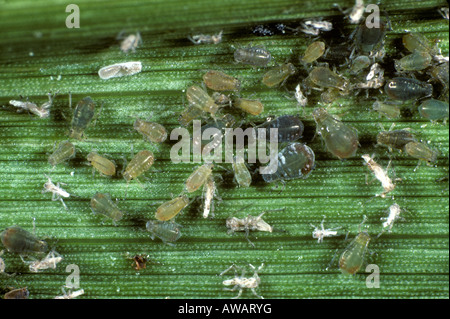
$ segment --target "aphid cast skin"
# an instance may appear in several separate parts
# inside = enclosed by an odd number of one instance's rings
[[[29,291],[28,291],[27,287],[23,287],[25,288],[15,289],[14,289],[6,293],[5,294],[3,298],[4,299],[28,299],[29,295]]]
[[[48,118],[50,114],[50,110],[49,110],[52,105],[54,97],[56,97],[56,92],[53,96],[53,98],[51,93],[46,94],[48,95],[49,101],[44,103],[39,107],[35,104],[27,101],[25,102],[14,100],[9,101],[10,104],[20,109],[26,110],[40,117],[41,118]]]
[[[302,93],[301,89],[301,85],[299,84],[298,84],[295,89],[295,98],[300,106],[303,107],[304,107],[307,105],[308,101],[307,97]]]
[[[320,228],[310,224],[310,226],[314,228],[312,235],[313,238],[318,239],[318,243],[322,243],[323,242],[323,238],[327,237],[331,237],[338,236],[338,234],[336,230],[342,228],[342,227],[333,228],[329,229],[324,229],[324,224],[323,226],[325,219],[325,215],[320,225]]]
[[[186,181],[186,189],[188,193],[191,193],[195,191],[201,187],[206,181],[211,174],[214,166],[213,164],[208,163],[199,167],[190,175]]]
[[[52,194],[52,201],[55,201],[60,200],[66,210],[67,210],[67,206],[65,204],[63,200],[63,198],[69,198],[70,194],[66,191],[60,187],[60,184],[66,185],[66,184],[58,182],[56,185],[52,182],[49,176],[45,175],[48,179],[43,188],[42,193],[43,194],[47,192],[51,192]]]
[[[217,193],[217,188],[214,179],[212,175],[210,175],[204,185],[203,191],[203,195],[202,196],[204,201],[203,206],[203,215],[202,213],[203,218],[208,218],[208,216],[214,217],[214,198],[217,197],[220,199],[216,193]]]
[[[266,67],[270,62],[272,57],[270,52],[265,49],[261,47],[253,47],[249,46],[244,48],[238,48],[234,53],[234,58],[236,62],[251,65],[255,67]]]
[[[321,21],[308,20],[301,22],[301,27],[297,28],[300,31],[306,34],[315,36],[319,35],[320,31],[331,31],[333,27],[332,23],[328,21]]]
[[[94,117],[95,111],[95,104],[89,96],[82,99],[77,105],[74,112],[73,117],[71,124],[71,128],[69,133],[69,137],[79,140],[83,140],[84,134],[85,129],[87,128]]]
[[[237,296],[232,299],[237,299],[241,296],[244,289],[250,289],[255,296],[261,299],[265,299],[256,293],[256,289],[259,285],[261,281],[259,275],[258,277],[258,273],[264,266],[263,262],[259,268],[257,269],[251,264],[248,265],[255,271],[252,277],[245,277],[245,269],[242,269],[234,264],[222,272],[220,276],[224,275],[227,272],[233,268],[235,272],[235,276],[233,279],[225,280],[223,281],[223,285],[228,286],[235,286],[232,288],[224,288],[224,290],[233,291],[239,289],[239,292]],[[238,270],[242,270],[241,276],[238,276]]]
[[[378,164],[377,164],[369,154],[366,154],[361,156],[364,160],[368,168],[373,172],[375,176],[381,183],[384,190],[384,192],[375,196],[379,196],[383,198],[385,197],[387,193],[391,192],[395,187],[395,185],[390,178],[387,173],[387,170],[385,170]],[[390,163],[389,162],[388,169],[390,165]]]
[[[401,219],[400,214],[402,210],[398,204],[395,203],[389,207],[389,212],[388,217],[383,217],[379,219],[384,220],[383,225],[382,223],[383,228],[382,232],[377,236],[377,238],[381,236],[381,234],[385,232],[386,231],[391,232],[393,226],[396,220]]]
[[[10,226],[0,233],[0,237],[3,244],[9,252],[14,253],[21,255],[36,254],[43,254],[47,252],[48,246],[46,242],[38,238],[34,235],[18,226]]]
[[[64,141],[59,143],[58,148],[49,156],[48,161],[52,166],[55,166],[63,162],[75,157],[75,153],[76,153],[75,147],[71,142],[67,141]]]
[[[153,143],[163,143],[167,138],[167,132],[163,125],[157,123],[145,121],[138,119],[136,119],[133,126],[136,131],[137,131],[144,136],[144,138]]]
[[[358,24],[361,20],[363,17],[365,9],[364,2],[363,0],[355,0],[355,4],[352,9],[348,17],[349,20],[351,24]]]
[[[222,37],[223,31],[221,31],[217,34],[209,35],[200,34],[189,36],[188,37],[189,40],[195,44],[218,44],[222,41]]]
[[[102,156],[101,156],[94,151],[92,152],[91,152],[87,155],[87,159],[93,167],[95,169],[99,171],[101,175],[110,176],[114,176],[116,173],[116,166],[114,162]],[[95,174],[95,170],[93,170],[93,175]]]
[[[182,195],[162,204],[158,207],[156,212],[155,214],[155,218],[161,221],[167,221],[173,218],[186,207],[189,203],[189,199],[186,195]]]
[[[65,291],[64,287],[62,287],[62,289],[63,295],[59,296],[57,296],[53,299],[74,299],[84,294],[84,289],[80,289],[75,291],[72,291],[70,288],[68,292]]]
[[[99,77],[104,80],[119,77],[127,76],[136,74],[142,72],[142,63],[138,61],[119,63],[103,67],[98,71]]]
[[[90,205],[92,210],[94,214],[100,214],[105,216],[108,218],[112,219],[114,224],[122,218],[123,214],[112,200],[109,194],[96,193],[92,199],[91,198]]]
[[[139,44],[142,44],[142,39],[139,32],[138,33],[129,35],[121,42],[120,47],[121,51],[125,53],[127,53],[131,50],[133,52],[135,52]]]
[[[231,217],[226,220],[226,225],[229,230],[228,231],[229,234],[239,231],[244,231],[246,234],[246,238],[253,247],[255,246],[248,237],[250,231],[260,231],[271,232],[273,231],[273,227],[263,220],[262,217],[266,212],[264,212],[259,215],[255,217],[256,216],[248,215],[247,217],[240,219],[235,217]]]
[[[146,227],[147,231],[151,234],[150,236],[153,241],[155,237],[160,238],[163,242],[169,245],[174,245],[173,242],[177,241],[181,236],[180,228],[182,226],[173,222],[166,222],[155,220],[151,220],[146,223]]]
[[[57,264],[63,260],[63,257],[58,253],[54,250],[51,250],[46,257],[45,257],[41,260],[31,261],[33,262],[26,261],[22,259],[23,262],[29,264],[29,268],[31,272],[35,272],[36,273],[40,271],[41,270],[52,269],[56,269]]]

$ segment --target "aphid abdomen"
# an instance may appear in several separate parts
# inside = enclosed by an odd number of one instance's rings
[[[175,198],[169,201],[164,203],[160,206],[158,207],[155,215],[156,219],[160,220],[161,221],[167,221],[173,218],[183,209],[189,204],[189,198],[185,195],[183,195]]]
[[[3,244],[8,250],[10,252],[19,254],[36,253],[45,253],[48,247],[46,241],[40,240],[34,235],[18,226],[7,227],[3,232],[0,233],[0,237]]]
[[[92,199],[90,203],[92,210],[96,213],[98,213],[110,218],[115,222],[120,220],[123,216],[123,214],[118,208],[112,200],[109,194],[96,193]]]
[[[204,74],[203,79],[207,87],[213,90],[218,91],[239,91],[241,82],[239,80],[229,75],[224,73],[225,72],[211,70]]]
[[[391,99],[405,101],[413,99],[416,99],[432,95],[433,89],[432,85],[428,83],[422,82],[416,79],[410,78],[396,77],[387,82],[384,88],[385,92]]]
[[[371,238],[366,232],[360,232],[356,237],[347,247],[340,257],[339,264],[340,271],[344,274],[353,275],[357,273],[363,264],[365,255],[367,251],[367,248]]]
[[[114,163],[108,159],[99,155],[96,152],[92,152],[88,154],[87,159],[95,169],[97,169],[101,174],[109,176],[114,176],[116,172],[116,167]]]
[[[274,128],[278,128],[278,143],[287,142],[292,142],[298,140],[302,135],[304,130],[304,126],[302,122],[298,116],[289,115],[285,115],[277,118],[271,121],[269,121],[259,126],[259,127],[267,129],[266,135],[266,139],[270,141],[270,129]]]
[[[421,116],[430,120],[437,120],[444,119],[449,117],[449,103],[433,99],[430,99],[425,101],[419,106],[418,110]]]
[[[269,174],[262,174],[263,179],[268,183],[279,180],[289,180],[301,178],[307,178],[315,166],[315,155],[312,149],[301,143],[294,143],[296,142],[290,144],[278,153],[278,166],[276,172]]]
[[[69,137],[81,140],[85,129],[86,129],[89,124],[94,116],[95,109],[95,105],[90,97],[85,97],[76,106],[71,124],[71,128]]]
[[[64,141],[59,144],[57,149],[49,156],[48,161],[51,165],[55,166],[75,156],[75,148],[73,144],[68,141]]]
[[[154,161],[154,157],[153,153],[147,150],[142,150],[136,154],[127,166],[123,176],[125,180],[129,181],[138,177],[146,171],[152,166]]]
[[[172,222],[167,222],[155,220],[147,221],[146,228],[151,234],[151,238],[154,239],[155,236],[161,239],[165,243],[171,243],[177,241],[181,237],[181,233],[179,229],[180,225]]]
[[[150,122],[145,121],[137,119],[134,124],[134,129],[135,129],[151,142],[156,143],[161,143],[165,141],[167,137],[167,132],[165,128],[161,124]]]
[[[270,52],[260,47],[248,47],[242,48],[237,49],[234,53],[234,58],[236,62],[252,65],[258,67],[264,67],[268,65],[271,59],[271,55]]]

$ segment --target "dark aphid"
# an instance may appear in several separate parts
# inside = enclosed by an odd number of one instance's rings
[[[182,195],[162,204],[158,207],[156,212],[155,214],[155,218],[161,221],[167,221],[173,218],[186,207],[189,203],[189,199],[186,195]]]
[[[397,77],[387,81],[384,90],[390,99],[404,101],[415,99],[414,100],[432,95],[433,89],[432,85],[428,83],[419,81],[419,80],[412,78]]]
[[[40,254],[46,253],[48,247],[46,242],[38,238],[33,234],[25,230],[18,226],[12,226],[7,228],[2,232],[0,233],[0,237],[3,245],[6,247],[9,252],[16,253],[22,255],[26,255],[31,253],[35,253]]]
[[[386,147],[401,150],[410,142],[416,141],[416,140],[413,134],[407,130],[394,130],[392,131],[381,131],[377,136],[377,143]]]
[[[234,58],[236,62],[251,65],[257,67],[266,67],[270,63],[271,59],[271,53],[265,49],[261,47],[249,47],[242,48],[238,48],[234,53]]]
[[[411,142],[406,144],[405,147],[405,152],[409,155],[417,159],[427,162],[427,164],[431,164],[436,162],[438,154],[439,153],[433,150],[423,143],[417,141],[413,141]]]
[[[258,126],[258,128],[266,128],[266,139],[270,141],[270,129],[277,128],[278,130],[278,143],[287,142],[292,142],[297,140],[301,138],[304,130],[304,126],[302,122],[298,116],[289,115],[285,115],[276,118],[272,120],[266,122]]]
[[[218,91],[239,91],[241,84],[239,80],[225,73],[220,71],[211,70],[203,75],[203,79],[207,87],[213,90]]]
[[[76,107],[74,112],[69,135],[70,138],[74,138],[82,141],[84,134],[84,130],[87,128],[94,116],[95,110],[95,105],[90,97],[85,97],[79,102]]]
[[[263,179],[268,183],[280,180],[284,181],[289,180],[302,178],[303,179],[307,178],[315,166],[315,155],[312,149],[304,144],[295,142],[290,144],[278,153],[278,160],[276,172],[269,174],[262,174]]]
[[[76,152],[75,147],[71,142],[67,141],[64,141],[59,144],[57,149],[49,156],[48,161],[52,166],[55,166],[74,157]]]
[[[93,167],[97,170],[102,174],[108,176],[114,176],[116,173],[116,166],[114,162],[102,156],[101,156],[94,151],[95,152],[91,152],[87,155],[87,159]]]
[[[300,61],[306,63],[311,63],[317,60],[318,59],[324,54],[325,50],[325,43],[321,41],[315,41],[306,48],[305,53],[301,59]]]
[[[152,166],[154,161],[154,157],[153,153],[147,150],[142,150],[136,154],[127,166],[123,175],[124,179],[128,182],[135,179],[148,170]]]
[[[264,75],[262,79],[263,84],[264,84],[269,87],[274,87],[279,85],[285,82],[289,76],[295,74],[296,70],[296,69],[292,63],[286,63],[279,66],[276,66],[272,68],[267,72]]]
[[[176,223],[172,222],[166,222],[155,220],[151,220],[146,223],[146,230],[152,234],[150,236],[152,240],[156,237],[160,238],[165,244],[173,245],[172,243],[176,241],[181,237],[181,233],[179,229],[180,225]]]
[[[356,34],[354,40],[355,45],[358,51],[363,54],[367,54],[372,53],[378,50],[383,46],[384,40],[387,30],[387,26],[385,22],[380,19],[379,22],[379,28],[376,27],[370,28],[366,25],[366,21],[364,19],[356,30]]]
[[[340,269],[343,274],[352,275],[356,274],[360,269],[363,263],[365,255],[366,255],[368,246],[371,239],[367,232],[360,232],[346,248],[340,257],[339,264]]]
[[[418,71],[422,70],[426,68],[431,64],[432,58],[427,52],[417,51],[417,50],[412,53],[398,60],[394,60],[394,64],[397,72],[414,71]]]
[[[14,289],[8,292],[4,295],[3,299],[28,299],[29,295],[29,291],[28,291],[27,287],[23,287],[25,288],[15,289]]]
[[[445,102],[434,99],[430,99],[421,103],[421,104],[418,108],[418,110],[421,116],[428,119],[433,121],[438,120],[445,119],[449,118],[449,102]]]
[[[324,141],[329,152],[341,159],[348,158],[355,155],[359,144],[357,133],[353,129],[331,115],[323,108],[316,108],[313,112],[313,116],[317,126],[317,133],[320,134]]]
[[[112,200],[109,194],[96,193],[90,202],[91,208],[94,214],[98,213],[112,219],[114,223],[120,220],[123,216],[123,214]]]
[[[258,115],[263,112],[264,108],[263,104],[258,100],[254,100],[243,98],[236,98],[233,103],[234,106],[242,110],[247,113],[251,114],[252,115]]]
[[[157,123],[145,121],[138,119],[137,118],[133,126],[135,130],[136,130],[141,134],[145,137],[144,138],[153,143],[162,143],[166,140],[167,136],[167,132],[163,125]]]
[[[186,90],[186,95],[188,100],[190,104],[203,111],[209,113],[214,116],[220,107],[215,103],[215,102],[208,94],[208,93],[199,86],[193,85]]]

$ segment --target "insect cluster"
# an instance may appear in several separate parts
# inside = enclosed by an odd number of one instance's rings
[[[302,121],[315,123],[316,131],[327,151],[337,160],[358,159],[381,184],[380,193],[374,195],[382,200],[389,199],[401,179],[394,177],[389,171],[393,158],[384,169],[373,154],[357,154],[361,147],[358,129],[329,110],[329,106],[365,90],[366,96],[378,94],[372,109],[391,120],[400,118],[405,108],[414,105],[419,115],[433,122],[447,120],[449,114],[448,91],[448,59],[442,56],[437,43],[418,33],[407,33],[403,35],[404,56],[394,59],[387,54],[384,47],[386,34],[391,30],[388,18],[381,18],[379,28],[368,28],[365,22],[363,1],[357,0],[353,8],[343,10],[349,23],[355,25],[354,32],[346,37],[344,50],[324,35],[334,29],[332,23],[323,19],[302,20],[299,27],[293,28],[280,23],[273,29],[263,25],[256,26],[252,32],[257,36],[290,36],[315,37],[300,56],[290,57],[283,63],[277,64],[271,52],[262,46],[237,47],[229,61],[261,72],[260,87],[276,90],[283,88],[292,91],[297,103],[303,110],[303,115],[288,114],[262,120],[259,124],[253,124],[264,112],[264,102],[245,93],[246,79],[223,70],[203,70],[202,83],[191,84],[185,89],[186,106],[178,117],[179,124],[187,128],[195,119],[207,119],[201,130],[202,134],[212,127],[221,131],[240,128],[244,125],[257,129],[266,129],[266,136],[258,136],[258,140],[271,141],[270,130],[277,129],[276,139],[280,145],[275,155],[277,160],[273,171],[260,174],[259,182],[288,184],[293,179],[302,180],[314,175],[316,155],[309,142],[300,142],[306,129]],[[173,245],[182,235],[182,226],[174,220],[199,197],[202,203],[200,215],[204,218],[214,218],[216,212],[216,200],[221,200],[219,193],[220,165],[205,161],[188,176],[180,193],[159,205],[144,225],[151,239],[159,238],[164,244]],[[14,224],[0,233],[2,244],[9,253],[18,254],[32,273],[55,268],[64,258],[42,239]],[[80,99],[75,108],[67,135],[68,140],[61,140],[48,157],[48,162],[52,168],[75,159],[78,144],[89,142],[91,138],[85,133],[98,116],[97,104],[90,96]],[[119,173],[116,162],[92,148],[90,152],[84,155],[89,165],[105,179],[121,176],[126,182],[125,199],[131,180],[137,181],[153,167],[158,155],[147,149],[139,150]],[[358,234],[342,252],[339,259],[339,268],[342,273],[353,275],[359,272],[364,262],[370,242],[393,230],[394,224],[405,209],[395,203],[390,205],[377,237],[373,238],[362,227],[367,218],[359,225]],[[387,148],[391,154],[396,150],[431,166],[438,160],[439,152],[418,138],[409,129],[395,130],[382,130],[376,137],[377,145]],[[117,225],[127,215],[109,193],[98,191],[90,197],[90,210]],[[274,227],[262,219],[265,211],[256,216],[229,217],[222,227],[230,233],[244,232],[249,243],[255,247],[248,237],[250,231],[274,232]],[[257,268],[249,264],[255,274],[245,278],[245,270],[233,265],[222,272],[220,276],[234,268],[236,277],[222,282],[231,291],[239,290],[237,298],[248,288],[257,298],[263,298],[255,290],[262,283],[258,273],[264,265]],[[271,167],[250,165],[235,152],[229,171],[233,173],[236,186],[245,189],[257,182],[252,167],[261,171]],[[131,126],[153,147],[166,142],[168,133],[162,124],[137,118]],[[112,64],[101,68],[98,73],[101,80],[134,75],[142,71],[142,62],[135,61]],[[70,206],[63,201],[78,196],[68,192],[63,182],[54,182],[48,174],[41,193],[52,193],[52,201],[60,201],[65,209],[70,211]],[[48,101],[39,106],[33,103],[11,100],[10,104],[20,110],[25,110],[42,118],[49,118],[55,95],[48,93]],[[312,237],[321,245],[325,238],[343,236],[342,227],[324,228],[325,216],[318,227],[313,225]],[[221,45],[226,30],[212,35],[197,34],[187,37],[195,45]],[[142,42],[142,36],[138,33],[125,37],[119,36],[122,54],[134,53]],[[27,287],[9,291],[4,298],[18,296],[26,299],[29,294]],[[137,271],[146,269],[145,255],[135,255],[133,266]],[[203,151],[220,146],[212,139],[196,141]],[[55,298],[64,300],[85,294],[83,289],[66,292],[63,288],[63,295]],[[0,257],[0,274],[6,273],[7,263]],[[342,60],[335,52],[344,52],[343,64],[324,62]],[[389,63],[394,66],[395,72],[385,69]],[[202,195],[195,195],[201,189]],[[72,97],[69,92],[69,105]],[[393,76],[385,79],[386,74]]]

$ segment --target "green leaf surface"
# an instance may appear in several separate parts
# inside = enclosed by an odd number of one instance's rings
[[[332,4],[338,2],[344,8],[351,7],[354,1],[234,1],[77,1],[81,19],[79,30],[65,27],[67,1],[0,1],[0,106],[0,204],[0,230],[13,225],[32,231],[32,219],[36,218],[36,233],[47,240],[65,258],[56,268],[33,274],[18,256],[5,251],[3,257],[7,273],[16,273],[14,277],[0,276],[0,292],[8,291],[7,287],[28,287],[31,298],[52,298],[60,294],[67,277],[66,266],[74,264],[80,268],[80,286],[86,291],[82,298],[233,298],[238,292],[223,291],[222,281],[234,277],[233,271],[219,277],[221,272],[234,263],[240,266],[266,264],[259,274],[262,282],[256,291],[266,298],[449,298],[449,180],[439,180],[448,175],[449,124],[431,123],[418,115],[416,102],[403,106],[402,117],[394,121],[379,117],[372,109],[373,97],[383,99],[385,95],[375,90],[341,97],[327,109],[358,130],[361,145],[355,157],[341,161],[327,152],[319,136],[314,139],[315,125],[310,112],[318,105],[318,93],[314,93],[304,111],[300,110],[293,98],[294,86],[307,75],[297,58],[313,40],[301,33],[260,37],[252,35],[252,26],[264,23],[284,23],[294,27],[303,18],[323,17],[333,21],[335,29],[331,35],[323,35],[327,43],[344,41],[354,28]],[[193,83],[200,83],[206,69],[222,70],[242,80],[241,96],[260,98],[266,109],[261,116],[241,116],[245,122],[261,123],[268,115],[300,114],[305,126],[304,141],[316,152],[316,168],[308,179],[287,181],[284,189],[266,183],[256,174],[251,188],[238,188],[229,172],[217,168],[215,172],[224,176],[218,190],[223,201],[216,201],[215,219],[202,219],[201,200],[195,201],[176,218],[182,229],[182,236],[173,247],[151,239],[144,222],[153,218],[157,207],[183,191],[185,181],[199,163],[172,163],[169,151],[176,141],[167,141],[161,145],[148,144],[132,127],[136,115],[164,125],[169,132],[179,126],[177,119],[184,107],[186,88]],[[395,76],[392,60],[406,53],[400,37],[407,31],[423,32],[429,39],[438,39],[443,56],[449,56],[449,24],[437,11],[446,1],[401,1],[384,1],[380,9],[387,12],[394,29],[386,34],[386,78]],[[365,266],[354,276],[343,276],[335,264],[326,270],[336,250],[342,251],[348,243],[344,239],[348,229],[350,239],[355,237],[364,214],[368,217],[365,227],[373,238],[367,263],[379,265],[380,288],[367,288]],[[77,149],[76,158],[53,169],[46,161],[55,144],[67,139],[72,114],[67,93],[72,92],[73,105],[88,95],[103,109],[96,123],[87,129],[85,142],[73,141]],[[273,65],[289,60],[301,70],[281,88],[269,89],[260,84],[265,70],[234,63],[234,48],[249,45],[264,45],[274,56]],[[131,160],[131,151],[150,149],[156,158],[153,168],[140,179],[144,187],[133,181],[128,185],[122,177],[106,178],[92,173],[92,167],[87,165],[86,156],[93,149],[114,159],[121,171],[124,159]],[[374,145],[381,123],[387,130],[395,121],[396,129],[411,128],[418,137],[440,152],[436,166],[416,166],[418,160]],[[378,180],[366,185],[366,175],[372,178],[360,155],[377,154],[376,160],[385,168],[391,156],[396,178],[401,178],[391,196],[373,198],[383,190]],[[263,210],[282,209],[265,214],[264,220],[274,227],[274,233],[252,232],[249,237],[256,247],[250,246],[243,233],[227,234],[226,219],[231,216],[259,215]],[[116,226],[91,212],[89,200],[97,192],[110,193],[126,215]],[[49,91],[59,91],[47,120],[17,111],[8,102],[21,96],[40,105],[45,102]],[[143,71],[133,76],[101,80],[97,73],[102,66],[127,61],[142,61]],[[41,190],[46,180],[44,174],[49,174],[54,182],[67,183],[62,187],[74,195],[65,200],[68,210]],[[391,230],[375,240],[382,227],[380,219],[394,201],[407,211]],[[121,32],[140,32],[144,43],[133,53],[123,54],[116,36]],[[327,238],[320,244],[311,237],[312,225],[319,225],[325,215],[325,228],[342,227],[339,237]],[[223,29],[223,42],[216,45],[195,45],[187,39],[187,35],[217,33]],[[153,263],[137,273],[127,255],[148,254]],[[251,291],[244,290],[242,298],[255,298]],[[202,195],[200,190],[189,198]],[[231,164],[221,164],[230,171]]]

